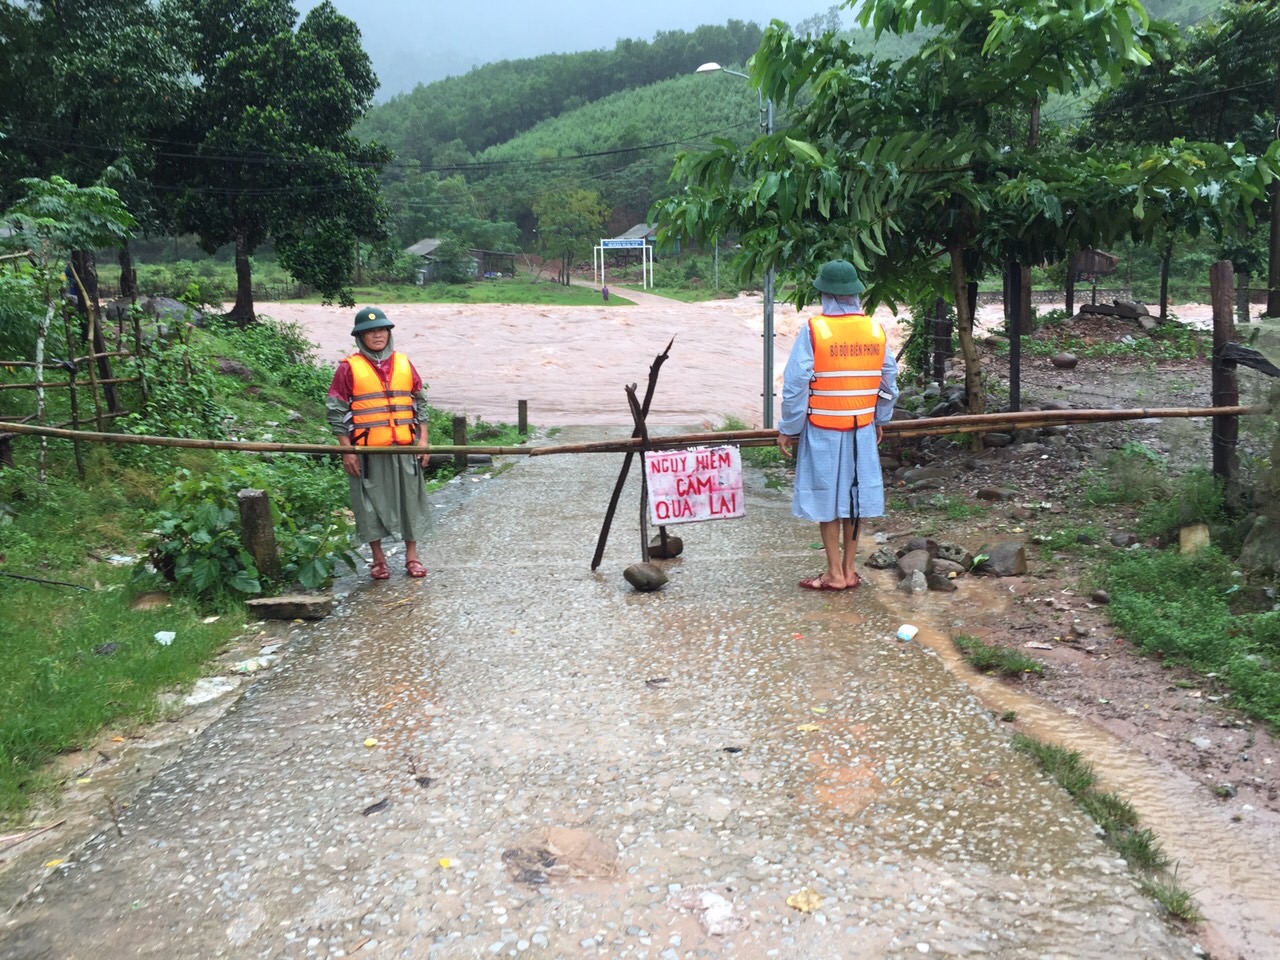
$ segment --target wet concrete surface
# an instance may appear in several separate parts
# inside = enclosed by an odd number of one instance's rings
[[[124,812],[119,822],[57,868],[0,923],[0,958],[231,957],[783,957],[1184,958],[1192,947],[1162,923],[1132,876],[1063,793],[1009,746],[1008,733],[926,644],[893,639],[898,622],[876,584],[843,593],[805,593],[795,583],[821,566],[813,527],[791,518],[786,496],[749,477],[747,518],[681,527],[686,555],[665,565],[672,581],[657,594],[634,593],[620,573],[639,556],[634,481],[598,573],[587,568],[620,456],[521,458],[496,480],[465,480],[437,499],[436,525],[423,547],[428,579],[387,581],[350,580],[351,593],[330,620],[298,633],[280,667],[263,676]],[[617,437],[618,429],[574,428],[553,443]]]

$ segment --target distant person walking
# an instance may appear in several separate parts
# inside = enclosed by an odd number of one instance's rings
[[[866,289],[852,263],[836,259],[822,265],[813,286],[821,293],[822,310],[797,337],[784,372],[778,445],[784,456],[796,458],[793,515],[818,523],[827,565],[825,572],[799,582],[804,589],[838,591],[857,587],[861,581],[855,567],[860,518],[882,516],[885,504],[883,481],[877,445],[882,435],[881,425],[891,420],[897,396],[896,361],[886,347],[885,333],[877,320],[863,313],[859,295]]]
[[[359,538],[371,546],[370,576],[377,581],[391,577],[382,543],[386,537],[402,537],[405,542],[405,567],[408,577],[423,578],[428,572],[418,558],[417,543],[426,530],[429,508],[422,475],[429,455],[371,455],[358,453],[362,447],[406,446],[427,443],[428,414],[424,384],[407,356],[394,351],[391,330],[394,326],[379,307],[365,307],[356,314],[352,334],[359,349],[339,363],[326,399],[327,418],[343,449],[343,467],[349,478],[351,502]]]

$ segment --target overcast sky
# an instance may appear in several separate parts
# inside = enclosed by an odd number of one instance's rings
[[[612,47],[620,37],[650,41],[659,30],[691,30],[703,24],[724,24],[730,19],[755,22],[763,27],[776,18],[791,24],[826,11],[838,0],[555,0],[544,4],[507,0],[334,0],[337,10],[357,23],[381,84],[378,100],[443,77],[465,73],[474,65],[507,59]],[[316,4],[302,0],[296,5],[303,14]],[[852,15],[843,11],[846,26]]]

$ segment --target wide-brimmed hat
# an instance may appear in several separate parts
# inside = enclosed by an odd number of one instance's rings
[[[861,294],[867,286],[860,280],[856,268],[847,260],[833,260],[822,265],[813,284],[815,288],[824,293],[836,296],[851,296]]]
[[[388,320],[385,314],[379,307],[366,307],[361,309],[355,314],[352,336],[356,336],[372,330],[384,328],[393,328],[394,324]]]

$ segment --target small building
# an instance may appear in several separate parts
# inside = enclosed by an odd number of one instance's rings
[[[444,240],[438,238],[425,238],[404,249],[406,253],[421,258],[422,262],[416,269],[416,281],[419,286],[435,281],[437,274],[437,265],[434,258],[435,252]]]
[[[468,251],[472,262],[471,272],[474,277],[493,279],[503,277],[513,277],[515,273],[515,253],[496,251],[473,248]],[[438,265],[436,261],[436,252],[443,242],[443,238],[425,238],[405,249],[405,253],[421,258],[422,262],[416,272],[416,282],[420,285],[435,282],[438,278]]]

